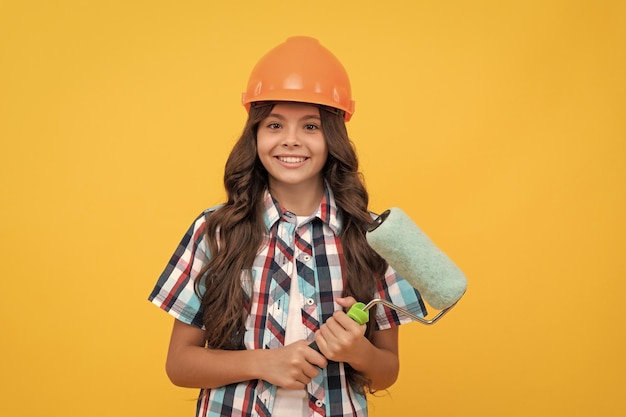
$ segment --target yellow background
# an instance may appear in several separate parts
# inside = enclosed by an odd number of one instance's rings
[[[4,416],[192,416],[196,391],[176,388],[166,378],[163,364],[172,320],[145,300],[187,226],[202,209],[222,201],[222,165],[246,118],[239,100],[251,68],[263,53],[292,34],[315,36],[339,57],[350,73],[357,107],[348,129],[357,147],[375,211],[398,205],[464,270],[470,282],[468,293],[450,314],[435,326],[409,325],[401,329],[401,377],[388,394],[371,401],[371,416],[626,416],[625,312],[626,234],[626,3],[622,1],[274,1],[270,2],[152,1],[3,1],[0,6],[0,229],[2,266],[0,314],[0,413]]]

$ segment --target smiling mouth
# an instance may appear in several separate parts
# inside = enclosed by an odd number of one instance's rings
[[[278,156],[277,159],[282,162],[287,163],[298,163],[303,162],[308,158],[304,157],[286,156]]]

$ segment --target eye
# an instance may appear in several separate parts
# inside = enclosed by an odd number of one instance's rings
[[[271,122],[267,124],[267,128],[273,130],[280,129],[282,126],[277,122]]]
[[[309,123],[307,124],[305,124],[304,127],[305,130],[314,131],[320,128],[319,127],[319,126],[315,124]]]

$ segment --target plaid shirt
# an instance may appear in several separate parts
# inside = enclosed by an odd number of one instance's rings
[[[318,211],[296,228],[296,216],[285,210],[266,192],[264,218],[268,232],[251,270],[251,288],[244,287],[250,298],[250,313],[247,318],[244,342],[246,349],[271,349],[283,346],[288,313],[291,274],[294,264],[297,270],[302,312],[301,338],[312,341],[316,330],[340,307],[333,299],[342,296],[343,284],[341,245],[338,237],[341,225],[332,193],[328,187]],[[194,282],[209,256],[206,241],[206,215],[215,209],[208,209],[199,216],[186,233],[148,299],[180,321],[203,328],[200,300],[194,291]],[[263,380],[253,380],[212,389],[201,390],[197,405],[197,417],[230,416],[271,416],[277,387]],[[330,362],[307,386],[310,417],[350,417],[367,415],[367,402],[365,397],[353,391],[346,379],[344,363]],[[390,267],[372,298],[383,298],[418,315],[426,314],[424,305],[418,293]],[[380,305],[375,310],[375,329],[386,329],[412,320]]]

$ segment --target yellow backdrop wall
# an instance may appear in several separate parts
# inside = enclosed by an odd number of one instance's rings
[[[374,210],[401,206],[466,273],[470,282],[468,293],[450,315],[432,328],[414,324],[401,328],[401,378],[388,392],[371,400],[371,416],[625,416],[626,373],[623,298],[626,291],[626,167],[626,9],[624,1],[318,1],[314,2],[105,1],[4,2],[0,4],[0,236],[3,268],[0,309],[0,413],[5,416],[193,416],[195,391],[176,388],[166,378],[163,364],[172,320],[145,299],[190,221],[204,208],[222,202],[222,165],[246,118],[239,100],[251,67],[266,50],[294,34],[315,36],[341,59],[351,75],[357,107],[348,129],[358,149]]]

